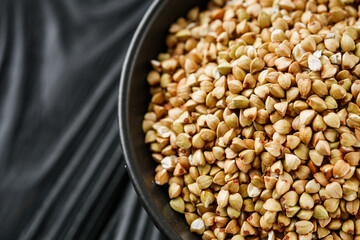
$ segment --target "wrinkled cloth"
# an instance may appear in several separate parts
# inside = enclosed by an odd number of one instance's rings
[[[159,239],[160,235],[142,209],[125,171],[120,149],[117,121],[117,103],[119,78],[125,54],[131,38],[141,18],[151,2],[150,0],[36,0],[32,1],[20,0],[6,0],[1,3],[0,13],[0,192],[0,239],[114,239],[142,239],[141,233]],[[142,232],[131,235],[130,227]]]

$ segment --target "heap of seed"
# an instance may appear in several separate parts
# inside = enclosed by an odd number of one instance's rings
[[[212,0],[204,12],[195,7],[188,13],[187,18],[180,18],[171,26],[166,41],[169,50],[151,62],[153,69],[147,76],[152,98],[142,126],[145,133],[145,142],[149,144],[153,159],[157,162],[155,183],[159,185],[167,184],[171,207],[176,211],[184,214],[191,231],[202,235],[203,240],[218,239],[269,239],[304,240],[311,239],[340,240],[360,239],[359,187],[360,183],[360,79],[360,13],[354,0]]]

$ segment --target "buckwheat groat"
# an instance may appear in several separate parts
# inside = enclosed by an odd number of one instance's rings
[[[153,69],[147,76],[152,98],[142,124],[146,142],[150,147],[152,157],[158,164],[155,170],[155,183],[159,185],[167,184],[171,207],[176,211],[184,214],[191,231],[201,235],[204,240],[282,239],[291,240],[323,239],[328,240],[360,240],[359,199],[360,171],[359,165],[360,157],[360,62],[360,25],[358,3],[352,0],[319,0],[315,1],[299,0],[212,0],[205,10],[191,9],[186,17],[178,19],[170,28],[166,42],[168,50],[151,62]]]

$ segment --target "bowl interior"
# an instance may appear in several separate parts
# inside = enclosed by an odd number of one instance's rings
[[[167,35],[170,25],[180,16],[185,16],[188,10],[195,6],[204,6],[207,1],[201,0],[158,0],[151,5],[139,26],[135,34],[127,55],[126,60],[124,64],[120,87],[119,110],[120,133],[123,150],[126,160],[128,169],[137,192],[143,202],[145,208],[148,212],[156,225],[169,239],[200,239],[200,237],[191,233],[183,215],[175,212],[170,208],[167,187],[160,187],[154,184],[154,169],[156,165],[151,158],[151,153],[148,146],[144,143],[144,134],[141,127],[144,114],[147,112],[147,107],[150,100],[149,87],[146,80],[147,73],[151,69],[150,60],[155,59],[158,53],[166,51],[165,39]]]

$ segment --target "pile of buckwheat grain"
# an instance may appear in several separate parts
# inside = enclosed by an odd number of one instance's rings
[[[159,185],[167,184],[171,207],[176,211],[184,214],[191,231],[201,235],[204,240],[217,239],[269,239],[303,240],[312,239],[337,240],[360,239],[359,189],[360,181],[360,79],[360,24],[358,4],[352,0],[232,0],[212,0],[204,12],[194,7],[185,18],[179,18],[170,28],[166,43],[169,50],[151,62],[153,69],[147,77],[152,97],[142,127],[153,158],[159,164],[156,168],[155,183]]]

